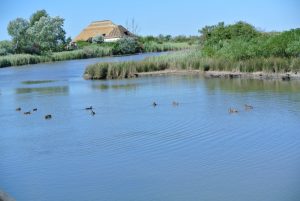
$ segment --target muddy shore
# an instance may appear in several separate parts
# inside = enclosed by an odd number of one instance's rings
[[[295,72],[283,73],[276,73],[256,72],[252,73],[242,72],[221,71],[208,71],[204,72],[199,70],[165,70],[163,71],[147,72],[141,73],[137,73],[137,77],[142,76],[149,76],[170,75],[182,75],[197,74],[202,75],[207,78],[236,78],[257,79],[276,79],[285,81],[294,80],[300,80],[300,73]]]

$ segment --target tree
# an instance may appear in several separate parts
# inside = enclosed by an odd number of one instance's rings
[[[46,10],[39,10],[37,11],[33,14],[32,15],[30,18],[30,26],[32,26],[36,23],[34,22],[38,22],[42,17],[49,17],[48,12],[47,14]]]
[[[30,21],[20,18],[18,18],[10,22],[8,26],[8,33],[10,34],[17,53],[24,53],[39,54],[43,52],[52,51],[59,51],[64,49],[65,43],[65,32],[63,28],[64,19],[57,17],[50,17],[45,10],[40,10],[31,15]]]
[[[44,52],[51,51],[59,51],[63,49],[63,46],[65,42],[65,32],[63,28],[64,19],[57,17],[52,18],[48,16],[49,17],[47,17],[42,16],[39,20],[40,21],[35,22],[34,25],[30,27],[27,31],[31,43],[40,48],[40,51]]]
[[[16,52],[21,52],[22,48],[26,42],[27,37],[26,36],[26,31],[29,27],[29,22],[26,20],[22,18],[18,18],[14,20],[9,22],[7,29],[10,36],[12,36],[12,40],[16,50]]]

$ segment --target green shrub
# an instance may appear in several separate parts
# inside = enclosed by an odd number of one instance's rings
[[[104,37],[100,35],[98,35],[92,38],[92,43],[95,44],[100,44],[104,43]]]
[[[14,47],[12,42],[11,41],[3,40],[5,41],[0,41],[0,56],[4,56],[5,55],[14,53]]]
[[[135,39],[131,38],[124,38],[122,39],[121,39],[114,44],[113,50],[112,50],[114,55],[120,55],[133,54],[142,52],[142,47],[140,43]]]

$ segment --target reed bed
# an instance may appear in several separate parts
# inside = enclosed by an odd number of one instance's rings
[[[155,52],[172,51],[182,50],[186,49],[191,48],[192,45],[186,42],[166,42],[160,43],[153,41],[148,41],[150,42],[146,42],[143,44],[143,48],[145,52]]]
[[[277,73],[296,72],[300,72],[300,57],[292,58],[279,58],[275,57],[265,58],[262,57],[245,60],[234,60],[223,57],[204,57],[199,49],[191,49],[156,57],[146,58],[145,60],[136,62],[103,63],[98,63],[87,67],[85,71],[85,77],[88,79],[119,79],[136,77],[137,73],[148,72],[152,72],[166,70],[190,70],[211,71],[222,71],[245,72],[256,72]]]
[[[40,55],[22,54],[16,54],[4,56],[0,56],[0,68],[3,67],[16,66],[34,64],[48,62],[61,61],[65,60],[93,58],[97,57],[112,56],[113,54],[113,46],[109,45],[101,46],[94,45],[92,46],[86,46],[81,49],[70,51],[58,52],[41,56]],[[166,42],[161,44],[156,42],[148,42],[144,44],[143,52],[152,52],[173,51],[187,49],[193,46],[184,42],[180,43],[170,42]]]
[[[79,59],[83,59],[96,57],[111,56],[112,54],[112,49],[113,48],[109,47],[89,46],[91,47],[85,47],[82,49],[70,51],[60,52],[50,54],[42,56],[38,55],[22,54],[9,55],[5,56],[0,56],[0,67],[16,66],[34,64],[48,62],[61,61],[66,60]]]

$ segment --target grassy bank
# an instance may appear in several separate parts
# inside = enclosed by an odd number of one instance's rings
[[[112,55],[112,49],[108,47],[102,47],[92,46],[90,47],[86,47],[82,49],[71,51],[59,52],[41,56],[40,55],[20,54],[10,55],[4,56],[0,56],[0,67],[17,66],[24,65],[41,63],[48,62],[59,61],[77,59],[83,59],[97,57],[109,56]]]
[[[48,62],[60,61],[76,59],[83,59],[110,56],[114,55],[113,52],[113,45],[102,44],[100,45],[87,45],[79,49],[71,51],[58,52],[50,54],[39,56],[41,55],[21,54],[13,54],[4,56],[0,56],[0,68],[2,67],[17,66],[24,65],[41,63]],[[172,51],[186,49],[192,46],[186,42],[177,43],[173,42],[158,43],[156,42],[146,42],[143,47],[143,52],[153,52]]]
[[[85,71],[85,77],[88,79],[118,79],[135,77],[137,73],[148,72],[152,72],[164,70],[190,70],[211,71],[224,71],[247,72],[285,73],[288,72],[300,72],[300,57],[289,58],[271,57],[267,58],[261,57],[242,60],[236,60],[223,57],[207,57],[202,55],[200,50],[196,49],[191,50],[186,50],[157,57],[148,58],[142,61],[136,62],[105,63],[100,63],[88,66]]]

